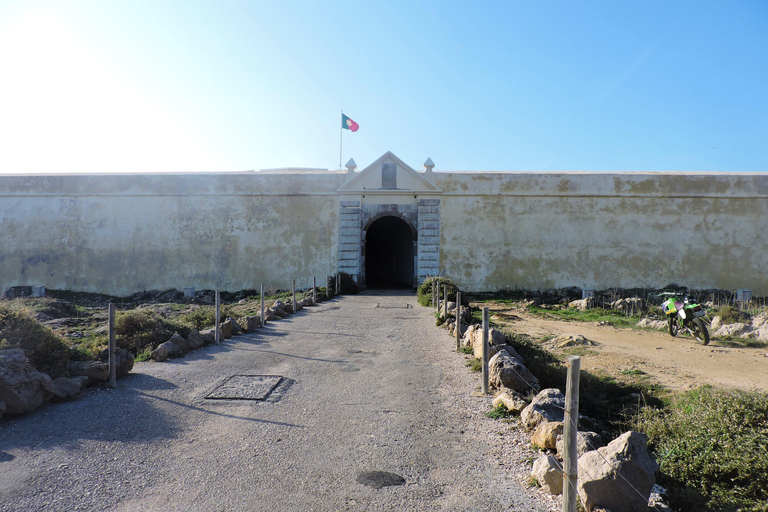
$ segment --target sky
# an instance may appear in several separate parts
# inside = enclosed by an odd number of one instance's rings
[[[0,173],[225,172],[291,167],[337,169],[353,157],[361,170],[389,150],[417,170],[429,156],[438,171],[701,171],[768,172],[768,3],[764,1],[449,1],[333,1],[129,0],[0,0]],[[341,110],[361,126],[358,132],[341,131]]]

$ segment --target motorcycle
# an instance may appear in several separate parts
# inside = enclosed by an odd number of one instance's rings
[[[698,341],[705,345],[709,344],[710,339],[705,319],[706,315],[706,310],[689,296],[682,297],[677,292],[667,290],[660,294],[668,298],[662,303],[662,309],[668,320],[668,326],[669,334],[674,337],[684,331],[690,333]]]

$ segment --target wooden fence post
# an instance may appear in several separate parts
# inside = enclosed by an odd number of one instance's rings
[[[115,310],[116,308],[114,303],[109,303],[108,307],[109,317],[109,362],[109,385],[112,389],[116,387],[116,349],[115,334],[114,330],[115,326]]]
[[[482,312],[482,393],[486,396],[489,392],[489,368],[488,366],[489,360],[488,356],[489,352],[489,310],[487,307],[483,307]]]
[[[579,397],[579,386],[580,356],[573,356],[568,358],[567,382],[564,423],[564,452],[563,499],[563,512],[576,512],[576,505],[578,471],[577,442]]]
[[[291,287],[292,293],[292,302],[293,312],[294,314],[297,312],[296,305],[297,307],[296,296],[296,281],[292,279],[292,289]]]
[[[443,310],[444,316],[444,321],[446,321],[447,323],[448,317],[447,307],[448,299],[448,286],[447,284],[443,286],[444,295],[443,293],[444,302]]]
[[[260,315],[261,327],[263,328],[265,324],[265,318],[264,295],[264,285],[263,282],[260,286]]]
[[[312,281],[312,298],[313,306],[317,306],[316,291],[316,277],[313,276]]]
[[[215,323],[216,321],[215,330],[215,344],[221,344],[220,319],[220,294],[219,290],[215,290],[215,302],[216,316]]]
[[[456,351],[460,350],[461,346],[461,332],[460,328],[461,322],[461,292],[457,290],[456,301],[457,304],[456,309],[455,323],[456,329]]]

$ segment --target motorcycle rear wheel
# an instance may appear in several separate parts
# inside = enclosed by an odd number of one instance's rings
[[[708,331],[705,322],[700,318],[694,318],[692,324],[692,330],[695,337],[700,342],[704,345],[708,345],[710,339]]]

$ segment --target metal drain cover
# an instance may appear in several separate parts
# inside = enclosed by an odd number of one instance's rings
[[[209,399],[236,400],[265,400],[269,395],[278,385],[282,381],[283,377],[279,376],[263,375],[234,375],[227,378],[204,398]]]

